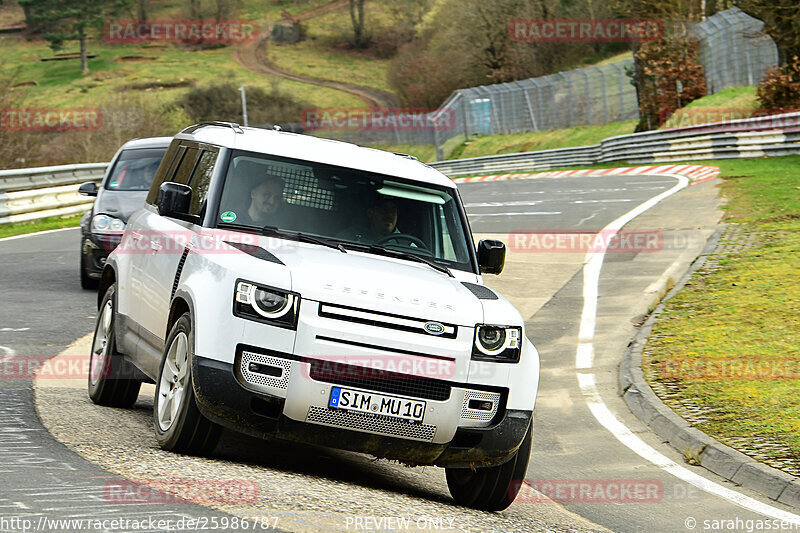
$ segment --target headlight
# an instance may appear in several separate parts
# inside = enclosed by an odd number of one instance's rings
[[[499,362],[515,363],[519,361],[521,346],[521,340],[522,336],[520,327],[511,327],[491,325],[480,325],[476,327],[474,345],[472,355],[472,360]]]
[[[296,325],[297,312],[299,305],[299,295],[282,290],[263,286],[245,281],[237,281],[234,302],[234,315],[240,317],[267,323],[278,326],[294,329]]]
[[[93,217],[91,223],[91,232],[99,234],[120,233],[124,230],[126,223],[119,219],[105,214],[98,214]]]

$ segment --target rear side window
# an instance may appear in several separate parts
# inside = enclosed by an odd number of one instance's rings
[[[190,214],[199,215],[205,203],[213,171],[217,156],[217,152],[207,151],[203,151],[196,166],[189,185],[192,187],[192,196],[190,208]]]
[[[168,181],[187,185],[200,155],[200,151],[196,148],[187,148],[180,163],[179,164],[173,178]]]
[[[147,203],[154,205],[156,201],[161,184],[165,182],[175,182],[187,185],[200,154],[200,150],[192,147],[180,146],[176,155],[165,175],[163,181],[157,184],[153,184],[147,198]],[[171,146],[169,152],[173,151]],[[168,153],[167,158],[171,155]]]

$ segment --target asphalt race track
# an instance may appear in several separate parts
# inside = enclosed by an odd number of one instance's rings
[[[466,531],[563,531],[586,530],[643,531],[747,531],[755,522],[791,516],[792,510],[689,464],[631,414],[617,391],[617,366],[638,322],[669,278],[677,279],[703,247],[719,218],[714,180],[676,191],[632,220],[624,228],[659,238],[657,247],[621,249],[606,253],[593,298],[591,271],[601,266],[584,267],[586,249],[548,247],[531,237],[542,233],[597,232],[652,198],[672,190],[680,180],[663,176],[605,176],[470,183],[459,186],[475,235],[500,237],[510,248],[506,270],[500,277],[485,276],[486,282],[510,298],[526,317],[528,334],[541,354],[542,372],[535,417],[534,445],[527,478],[540,493],[526,488],[509,510],[494,515],[460,508],[450,502],[441,469],[406,467],[353,454],[269,443],[226,433],[213,458],[184,458],[158,450],[152,435],[152,388],[144,388],[135,409],[125,411],[95,407],[80,388],[58,387],[33,391],[31,378],[8,361],[52,358],[93,330],[97,296],[80,288],[78,277],[78,229],[0,240],[0,360],[4,361],[0,388],[0,531],[21,531],[20,522],[72,518],[189,519],[218,520],[271,512],[278,516],[277,528],[292,531],[405,531],[401,523],[380,520],[403,515],[412,517],[411,529]],[[247,505],[198,505],[179,502],[131,504],[109,501],[107,485],[149,473],[159,477],[172,473],[185,480],[195,473],[202,479],[243,479],[261,486],[265,496]],[[741,528],[713,527],[722,520],[740,520]],[[592,323],[592,335],[588,341],[582,328]],[[50,524],[49,530],[77,530]],[[592,347],[590,357],[579,345]],[[143,530],[164,530],[151,524]]]

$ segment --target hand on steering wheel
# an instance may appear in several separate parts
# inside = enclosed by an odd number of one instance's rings
[[[389,242],[394,241],[405,241],[410,244],[414,244],[420,249],[429,253],[429,249],[425,243],[420,239],[414,236],[409,234],[399,233],[393,233],[388,235],[377,240],[374,244],[378,245],[382,245]]]

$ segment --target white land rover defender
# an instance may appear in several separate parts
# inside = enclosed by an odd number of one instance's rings
[[[158,170],[144,208],[131,217],[102,274],[88,388],[91,399],[98,404],[126,407],[135,403],[142,382],[156,383],[154,415],[157,438],[163,449],[192,454],[211,453],[223,426],[249,434],[357,451],[412,464],[444,466],[449,489],[458,504],[489,510],[501,510],[512,504],[527,469],[532,437],[532,417],[539,379],[539,356],[526,336],[522,315],[502,296],[482,284],[481,273],[501,273],[506,249],[500,241],[484,240],[474,249],[467,218],[456,187],[446,176],[411,157],[298,134],[241,127],[233,123],[213,122],[190,126],[174,138]]]

